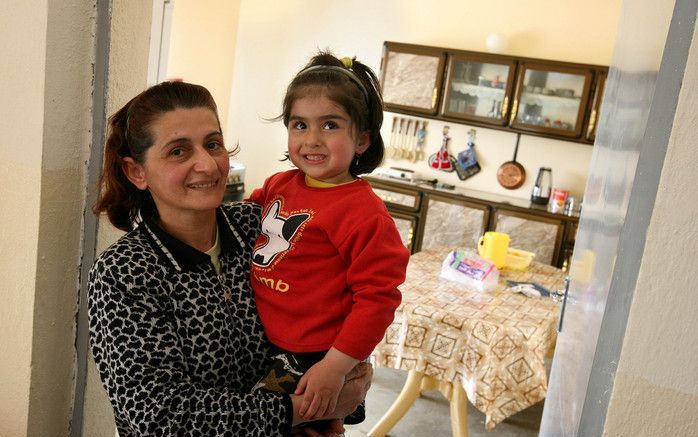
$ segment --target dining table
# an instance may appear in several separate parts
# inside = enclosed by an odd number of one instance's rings
[[[552,356],[556,339],[556,325],[560,309],[559,301],[552,298],[564,285],[565,272],[553,266],[532,261],[525,272],[501,268],[496,288],[483,292],[473,287],[441,278],[442,263],[454,248],[433,248],[410,255],[405,282],[400,286],[402,301],[395,314],[394,320],[375,349],[372,358],[374,367],[400,369],[408,372],[405,384],[391,407],[367,435],[374,437],[384,437],[404,415],[424,390],[438,390],[449,400],[452,432],[455,437],[468,436],[467,411],[468,401],[478,410],[485,414],[485,428],[489,431],[508,417],[543,400],[547,390],[546,357]],[[513,290],[506,281],[534,282],[553,293],[547,297],[529,296]]]

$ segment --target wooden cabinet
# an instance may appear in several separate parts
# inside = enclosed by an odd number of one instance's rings
[[[365,178],[372,186],[377,195],[382,198],[395,222],[404,243],[413,253],[438,246],[476,248],[478,239],[487,231],[507,232],[511,238],[510,246],[536,253],[535,260],[561,267],[572,253],[578,221],[577,217],[551,213],[544,208],[529,204],[527,201],[484,193],[447,192],[422,185],[369,176]]]
[[[529,62],[521,62],[519,69],[516,92],[511,113],[511,126],[517,129],[570,138],[577,138],[581,137],[593,76],[593,70],[586,68],[576,68],[553,64],[548,64]]]
[[[498,209],[495,213],[491,229],[500,232],[510,234],[510,246],[535,253],[535,260],[544,263],[557,265],[562,245],[562,238],[564,234],[565,225],[564,221],[520,212]]]
[[[595,90],[588,122],[587,121],[586,137],[589,141],[594,142],[596,135],[596,127],[599,119],[601,106],[607,75],[607,71],[600,71],[597,76]]]
[[[445,116],[461,119],[467,122],[472,121],[502,126],[508,122],[509,97],[513,89],[516,67],[516,62],[511,59],[504,59],[476,53],[466,54],[449,54],[447,74],[443,105],[441,113]]]
[[[419,250],[442,246],[476,247],[479,238],[487,228],[489,217],[489,207],[462,199],[436,194],[424,193],[425,205],[421,216],[423,224],[421,230]]]
[[[597,116],[601,105],[608,68],[603,66],[563,62],[390,42],[385,42],[381,70],[381,77],[386,109],[395,112],[454,122],[590,144],[594,141]]]
[[[397,43],[385,43],[381,67],[381,85],[385,107],[390,110],[403,110],[418,114],[436,114],[440,98],[445,60],[445,51],[439,48]]]

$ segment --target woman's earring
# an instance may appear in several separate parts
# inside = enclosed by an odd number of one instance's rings
[[[361,155],[357,153],[356,155],[355,153],[355,163],[354,161],[355,166],[358,166],[359,164],[359,160]]]

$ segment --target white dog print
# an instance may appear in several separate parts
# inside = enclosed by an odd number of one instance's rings
[[[266,237],[267,241],[263,244],[254,250],[253,259],[254,264],[263,267],[269,266],[278,255],[290,248],[292,239],[298,229],[310,216],[310,214],[304,213],[295,214],[285,218],[279,216],[282,204],[281,200],[275,200],[263,217],[262,222],[262,232]]]

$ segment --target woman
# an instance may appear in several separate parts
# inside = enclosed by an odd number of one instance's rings
[[[111,117],[99,199],[94,208],[95,213],[106,213],[113,225],[128,233],[98,257],[89,275],[89,314],[92,351],[102,380],[114,408],[117,427],[121,437],[153,435],[234,436],[287,436],[292,426],[299,424],[301,396],[250,390],[268,368],[268,347],[249,285],[250,254],[259,228],[259,206],[245,203],[222,204],[229,164],[214,100],[204,87],[180,82],[165,82],[142,92]],[[372,376],[370,366],[357,367],[340,393],[340,402],[328,419],[338,419],[352,412],[364,397]],[[340,420],[332,420],[328,435],[342,431]],[[307,435],[320,435],[309,427]]]

